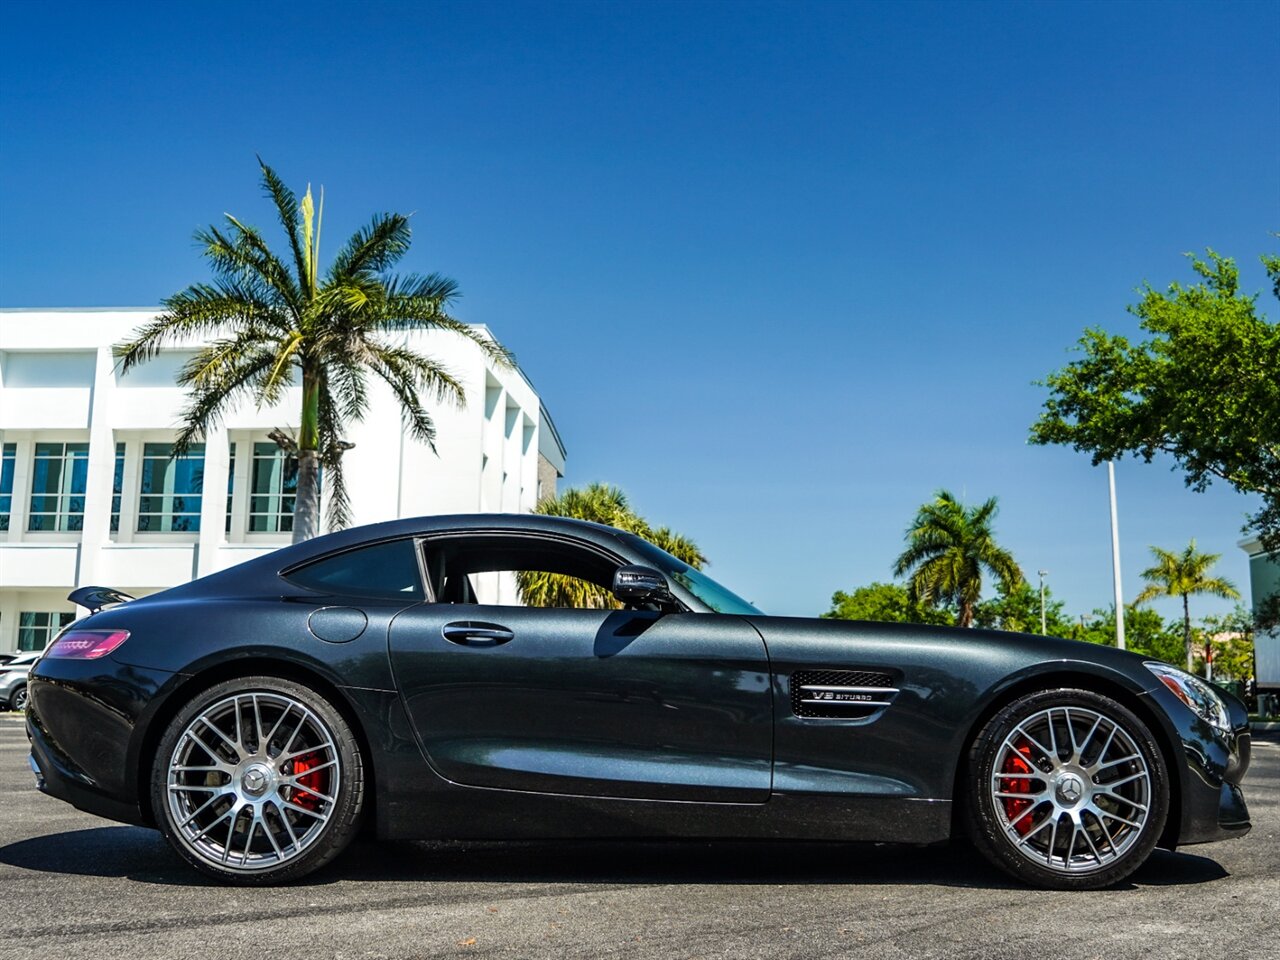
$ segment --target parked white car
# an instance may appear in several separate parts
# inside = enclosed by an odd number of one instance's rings
[[[7,662],[0,665],[0,710],[25,711],[27,703],[27,680],[31,667],[40,658],[41,652],[21,653]]]

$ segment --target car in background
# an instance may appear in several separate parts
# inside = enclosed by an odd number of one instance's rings
[[[0,710],[25,711],[27,704],[27,683],[30,670],[41,655],[40,651],[8,656],[7,662],[0,663]]]

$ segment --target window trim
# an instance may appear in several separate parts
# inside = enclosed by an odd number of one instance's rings
[[[436,596],[434,584],[426,567],[426,548],[427,538],[420,536],[413,537],[416,558],[419,574],[419,579],[424,591],[424,603],[434,604],[438,602]]]

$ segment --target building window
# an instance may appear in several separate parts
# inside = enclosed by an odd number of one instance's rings
[[[125,456],[125,443],[117,441],[114,467],[110,524],[110,531],[114,533],[118,532],[119,527]]]
[[[28,531],[81,531],[83,524],[89,445],[85,443],[37,443],[35,447]]]
[[[273,443],[254,443],[253,448],[251,494],[248,528],[250,532],[291,532],[292,528],[297,486],[297,460]]]
[[[204,444],[191,444],[186,455],[174,459],[172,444],[146,443],[143,447],[137,532],[195,532],[200,529],[204,460]]]
[[[43,650],[55,634],[75,619],[74,613],[24,611],[19,613],[18,640],[18,650],[24,652]]]
[[[16,443],[4,443],[0,460],[0,531],[8,531],[10,524],[16,455]]]
[[[235,469],[236,445],[233,441],[230,446],[227,487],[225,524],[225,533],[231,533]]]

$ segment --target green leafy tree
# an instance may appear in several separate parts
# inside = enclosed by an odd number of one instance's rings
[[[906,535],[907,547],[894,564],[894,575],[908,577],[908,595],[913,602],[929,607],[942,603],[953,605],[957,612],[957,626],[971,627],[983,585],[983,570],[989,571],[997,581],[1001,590],[1008,592],[1025,579],[1010,552],[997,545],[992,527],[999,506],[994,497],[973,508],[967,508],[946,490],[940,490],[933,501],[922,506]]]
[[[1188,255],[1202,282],[1186,287],[1173,283],[1165,293],[1146,285],[1139,303],[1128,308],[1151,338],[1139,343],[1091,327],[1078,344],[1083,355],[1043,381],[1051,393],[1030,433],[1033,444],[1064,444],[1091,454],[1095,464],[1132,453],[1150,462],[1157,453],[1167,453],[1183,468],[1187,485],[1201,491],[1218,478],[1241,492],[1261,495],[1263,506],[1250,520],[1268,550],[1280,550],[1280,324],[1269,322],[1257,309],[1257,297],[1241,294],[1236,263],[1209,250],[1207,262]],[[1280,299],[1280,256],[1262,256],[1276,296]]]
[[[1134,652],[1175,665],[1182,663],[1184,641],[1180,631],[1173,629],[1154,609],[1127,606],[1125,612],[1126,648]],[[1116,622],[1114,607],[1094,610],[1090,618],[1084,619],[1072,630],[1071,638],[1113,647],[1116,639]]]
[[[502,363],[511,362],[507,351],[489,337],[450,316],[446,309],[459,293],[455,282],[438,274],[396,276],[389,271],[409,250],[411,233],[407,216],[380,213],[347,241],[324,273],[319,262],[323,197],[317,210],[309,186],[301,202],[269,166],[259,160],[263,186],[284,231],[288,249],[281,255],[273,251],[260,231],[227,214],[225,227],[211,226],[195,234],[214,275],[212,282],[195,284],[163,301],[164,312],[115,349],[123,372],[152,358],[163,346],[198,339],[206,343],[182,370],[177,381],[190,391],[174,453],[179,456],[242,401],[269,407],[281,401],[290,385],[302,385],[297,436],[276,441],[298,457],[298,479],[292,539],[297,542],[315,536],[320,522],[320,468],[325,470],[331,528],[341,527],[350,520],[341,467],[344,429],[367,412],[369,374],[387,384],[397,399],[410,435],[434,448],[435,426],[422,398],[464,403],[464,386],[439,362],[400,343],[405,331],[443,330],[476,343],[486,355]]]
[[[1183,609],[1186,670],[1192,670],[1194,650],[1189,603],[1189,598],[1194,595],[1208,594],[1230,599],[1237,599],[1239,595],[1233,584],[1224,578],[1211,577],[1208,572],[1220,558],[1220,554],[1210,554],[1197,552],[1194,538],[1180,554],[1154,546],[1150,548],[1156,563],[1142,572],[1142,577],[1149,585],[1136,597],[1135,604],[1142,604],[1158,597],[1181,597]]]
[[[618,528],[642,537],[691,567],[700,570],[708,560],[693,540],[666,527],[654,527],[632,509],[624,492],[616,486],[597,483],[580,489],[571,487],[557,497],[544,499],[534,510],[540,514],[588,521]],[[517,582],[523,602],[529,606],[609,609],[619,606],[609,589],[571,576],[543,571],[518,571]]]
[[[831,608],[820,616],[825,619],[831,619],[913,623],[953,626],[956,618],[951,610],[940,606],[928,607],[912,601],[905,586],[894,583],[875,582],[867,586],[859,587],[851,593],[837,591],[833,594]]]
[[[1238,604],[1230,614],[1203,618],[1197,634],[1201,649],[1207,652],[1212,644],[1212,674],[1214,679],[1247,680],[1254,676],[1254,616],[1246,607]]]
[[[1254,630],[1261,632],[1272,632],[1280,630],[1280,591],[1264,597],[1254,597]]]
[[[1000,592],[998,596],[980,603],[975,607],[974,621],[977,626],[1017,632],[1040,633],[1040,593],[1038,587],[1023,579],[1010,590]],[[1053,598],[1050,589],[1045,587],[1045,635],[1072,638],[1077,628],[1064,613],[1065,603]]]

